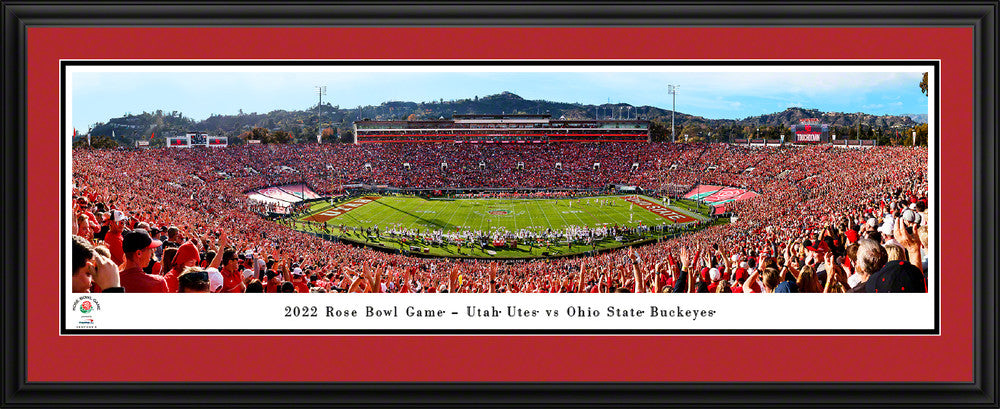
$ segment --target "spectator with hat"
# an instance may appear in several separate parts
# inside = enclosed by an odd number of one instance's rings
[[[142,269],[149,264],[155,249],[163,243],[157,240],[153,240],[145,230],[137,229],[123,236],[123,249],[126,261],[120,274],[121,284],[127,292],[134,293],[164,293],[169,291],[165,278],[157,275],[146,274]]]
[[[168,292],[178,292],[179,288],[178,278],[186,268],[196,266],[200,259],[199,252],[193,243],[189,242],[185,242],[175,252],[170,263],[170,268],[164,276],[168,286]]]

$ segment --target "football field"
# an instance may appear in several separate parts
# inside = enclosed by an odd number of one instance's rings
[[[390,248],[407,248],[413,241],[405,242],[387,236],[385,232],[392,228],[413,231],[421,235],[438,230],[448,233],[467,231],[493,232],[497,230],[542,232],[547,229],[562,230],[568,227],[588,227],[617,226],[631,228],[642,225],[648,227],[684,224],[708,219],[704,216],[680,206],[667,206],[659,200],[644,196],[612,196],[566,199],[432,199],[396,196],[363,196],[335,204],[321,203],[313,205],[306,215],[299,218],[294,228],[314,233],[332,233],[348,240],[370,242],[372,238],[358,231],[378,227],[381,233],[377,240],[378,244]],[[547,250],[551,254],[565,254],[568,243],[556,243],[543,249],[525,245],[523,249],[500,248],[494,249],[467,249],[461,253],[447,246],[438,246],[428,254],[450,256],[497,257],[535,257]],[[626,243],[612,239],[584,249],[578,246],[575,252],[620,246]],[[626,242],[641,237],[621,238]],[[341,231],[340,226],[351,228]]]

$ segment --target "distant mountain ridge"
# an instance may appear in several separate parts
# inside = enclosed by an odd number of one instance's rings
[[[166,113],[160,110],[150,113],[112,118],[90,130],[92,135],[114,136],[120,143],[128,144],[137,139],[148,139],[155,134],[154,143],[166,136],[175,136],[194,131],[208,132],[213,135],[235,137],[256,128],[288,132],[295,140],[314,141],[319,129],[317,115],[321,109],[323,128],[336,128],[343,132],[349,130],[353,121],[364,119],[431,119],[448,118],[457,114],[547,114],[555,118],[573,119],[646,119],[670,129],[671,110],[650,106],[635,106],[624,103],[590,105],[542,100],[527,100],[509,91],[498,94],[454,100],[442,100],[422,102],[388,101],[376,106],[345,108],[327,103],[320,107],[314,106],[306,110],[276,110],[265,114],[240,112],[229,115],[214,115],[200,121],[185,117],[177,111]],[[926,120],[926,115],[875,115],[860,113],[822,112],[818,110],[794,107],[784,111],[738,119],[709,119],[679,112],[675,116],[676,126],[682,130],[727,132],[725,130],[771,127],[787,127],[807,118],[818,118],[823,123],[841,127],[854,127],[859,124],[875,128],[912,127]]]

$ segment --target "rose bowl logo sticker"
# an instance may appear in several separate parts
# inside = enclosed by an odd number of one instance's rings
[[[91,314],[101,310],[100,304],[97,300],[89,296],[82,296],[73,303],[72,310],[83,314],[77,322],[76,328],[96,328],[95,321]]]

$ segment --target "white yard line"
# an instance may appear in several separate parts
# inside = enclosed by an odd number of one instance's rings
[[[547,217],[547,212],[544,211],[540,205],[541,201],[535,203],[546,220],[547,226],[543,226],[546,228],[551,228],[552,226],[551,220]]]
[[[530,222],[532,227],[535,226],[531,210],[530,210],[528,205],[525,205],[524,208],[529,217]]]
[[[576,211],[572,210],[570,210],[570,214],[576,217],[580,223],[578,226],[586,226],[586,222],[579,216],[579,213],[584,212],[583,210]],[[578,203],[576,203],[577,206],[589,206],[584,204]]]
[[[557,213],[563,221],[564,225],[564,226],[568,226],[569,224],[567,220],[562,215],[561,211],[557,211]],[[553,207],[557,206],[556,203],[558,203],[558,200],[555,200],[551,202]]]
[[[395,208],[399,203],[392,203],[393,207],[388,206],[390,201],[397,201],[392,198],[381,198],[380,201],[373,202],[368,204],[369,205],[377,204],[382,207],[377,213],[372,214],[373,220],[371,222],[372,226],[382,224],[386,220],[388,220],[394,213],[398,212]],[[381,215],[385,212],[385,216],[380,217],[377,221],[373,218],[377,215]],[[388,199],[385,203],[379,202],[384,199]],[[384,224],[380,229],[384,230]]]
[[[465,221],[463,219],[462,225],[457,225],[453,223],[451,223],[451,219],[457,212],[462,206],[462,204],[461,199],[458,200],[450,202],[455,205],[455,209],[453,212],[444,222],[448,224],[452,224],[453,226],[464,227],[464,225]],[[470,213],[472,212],[468,212],[466,217],[465,220],[467,220]]]
[[[419,214],[420,215],[413,218],[413,221],[409,225],[404,228],[407,229],[412,229],[415,225],[421,227],[425,227],[421,224],[418,224],[422,217],[426,218],[426,215],[431,214],[436,214],[436,210],[434,213],[428,213],[426,212],[435,206],[431,203],[423,199],[415,198],[411,200],[421,200],[429,203],[426,203],[426,206],[418,206],[418,208],[424,207],[422,210],[426,211]],[[412,213],[416,213],[416,210],[407,210]]]

